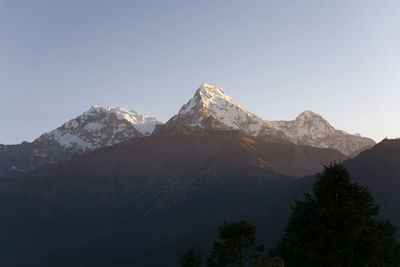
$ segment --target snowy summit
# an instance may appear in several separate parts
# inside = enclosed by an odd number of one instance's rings
[[[221,88],[203,83],[197,90],[192,98],[187,104],[183,105],[178,114],[171,118],[168,123],[178,122],[193,126],[234,129],[240,130],[249,135],[258,135],[262,132],[271,128],[268,124],[268,122],[256,116],[240,106],[229,96],[225,94]]]
[[[137,137],[150,135],[153,131],[156,124],[162,124],[152,117],[119,107],[109,107],[105,108],[97,106],[92,106],[90,110],[71,120],[60,127],[50,132],[43,135],[39,138],[46,138],[54,140],[64,147],[69,148],[74,147],[79,150],[92,150],[101,147],[119,143],[133,137]]]

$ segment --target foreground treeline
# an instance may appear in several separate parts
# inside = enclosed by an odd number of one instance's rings
[[[269,252],[264,251],[263,245],[256,244],[256,226],[245,221],[230,223],[226,222],[218,228],[220,241],[213,243],[213,248],[207,257],[203,257],[193,247],[183,254],[180,261],[182,267],[219,266],[296,267],[395,267],[400,266],[400,246],[396,241],[395,234],[396,230],[389,221],[377,221],[376,217],[379,212],[379,207],[375,205],[371,193],[364,187],[351,182],[349,173],[343,165],[338,163],[334,163],[324,168],[313,185],[313,195],[305,194],[303,200],[296,200],[282,240]]]

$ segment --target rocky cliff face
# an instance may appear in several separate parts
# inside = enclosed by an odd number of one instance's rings
[[[0,145],[0,174],[6,173],[13,170],[18,171],[27,171],[32,170],[42,165],[67,160],[74,156],[106,146],[113,145],[122,142],[131,138],[140,137],[151,134],[156,124],[161,124],[155,118],[144,115],[118,107],[111,107],[105,108],[93,106],[90,110],[71,120],[54,130],[44,134],[32,142],[24,142],[18,145]]]
[[[253,136],[269,136],[299,144],[307,145],[324,148],[334,148],[346,155],[351,155],[373,146],[375,143],[372,139],[366,138],[359,135],[352,135],[343,131],[337,130],[332,126],[321,116],[310,111],[306,111],[302,113],[293,121],[269,121],[261,118],[251,113],[239,105],[220,88],[212,85],[202,84],[196,92],[192,99],[180,109],[179,113],[170,119],[167,124],[182,124],[207,128],[214,128],[239,130],[244,133]]]

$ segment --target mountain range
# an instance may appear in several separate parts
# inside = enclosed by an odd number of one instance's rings
[[[334,128],[322,116],[310,111],[303,112],[294,121],[267,121],[249,112],[238,104],[219,87],[203,84],[197,90],[192,98],[180,109],[178,113],[169,120],[166,125],[175,125],[179,124],[207,128],[231,130],[238,130],[247,135],[258,137],[266,137],[298,144],[324,148],[333,148],[348,156],[355,155],[364,150],[373,146],[375,142],[371,139],[356,135],[352,135]],[[90,110],[71,120],[51,132],[45,133],[32,142],[24,142],[18,145],[0,145],[0,175],[13,171],[29,171],[46,164],[56,163],[70,159],[75,156],[106,146],[113,145],[132,138],[138,138],[150,135],[153,131],[156,125],[163,124],[155,118],[118,107],[111,107],[105,108],[93,106]]]
[[[3,146],[2,151],[22,151],[22,146],[34,146],[39,139],[43,140],[41,153],[55,152],[53,160],[34,161],[34,155],[24,156],[31,165],[23,171],[16,171],[16,159],[21,156],[6,157],[7,153],[1,153],[0,162],[4,174],[0,178],[0,266],[177,266],[182,252],[194,244],[205,256],[217,237],[217,228],[224,220],[233,221],[245,219],[257,225],[260,242],[271,248],[281,239],[294,199],[302,197],[303,192],[309,192],[317,172],[332,161],[343,161],[350,171],[353,180],[368,187],[382,208],[381,217],[392,221],[395,226],[400,227],[399,192],[400,186],[400,140],[385,140],[375,145],[373,140],[334,129],[324,118],[310,111],[303,112],[293,121],[267,121],[256,116],[241,107],[218,87],[202,84],[193,97],[164,125],[153,118],[120,108],[106,108],[95,107],[53,131],[38,138],[34,142],[11,146]],[[54,144],[61,150],[51,150]]]

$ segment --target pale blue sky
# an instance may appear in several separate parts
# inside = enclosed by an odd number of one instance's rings
[[[220,86],[243,107],[267,120],[294,119],[297,114],[307,109],[323,115],[336,128],[374,138],[378,141],[385,137],[400,137],[400,1],[345,0],[341,1],[281,1],[224,1],[220,0],[206,1],[145,1],[24,0],[0,0],[0,143],[18,143],[24,140],[29,141],[87,110],[94,104],[106,106],[111,105],[130,107],[138,112],[153,115],[163,122],[173,115],[193,94],[199,85],[204,82]]]

